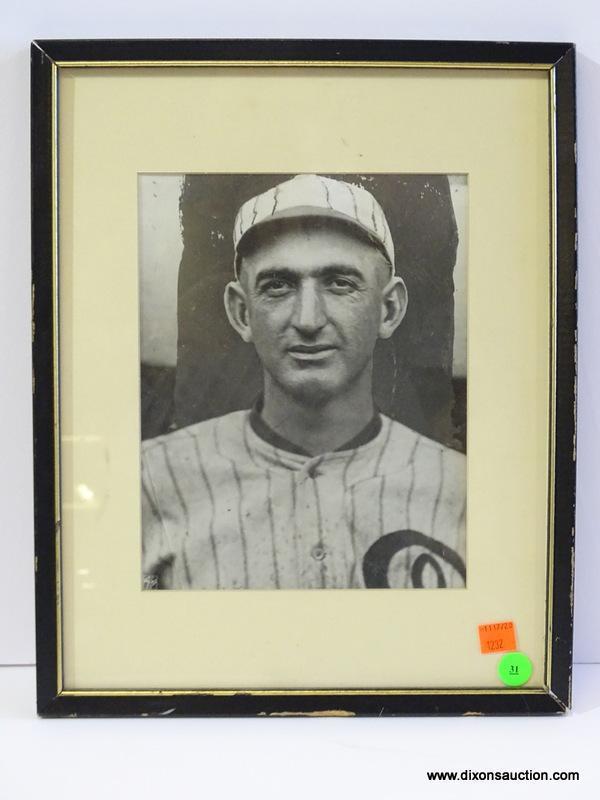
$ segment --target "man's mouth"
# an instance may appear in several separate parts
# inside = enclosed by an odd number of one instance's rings
[[[301,360],[316,360],[327,357],[337,349],[334,345],[328,344],[312,344],[310,345],[296,345],[288,348],[288,352],[295,358]]]

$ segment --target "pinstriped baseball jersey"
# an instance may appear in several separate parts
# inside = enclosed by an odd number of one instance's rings
[[[277,446],[260,436],[251,423],[251,411],[237,411],[142,443],[142,514],[144,587],[150,588],[195,589],[284,589],[392,587],[456,587],[465,586],[465,457],[380,414],[379,430],[369,442],[314,457]]]

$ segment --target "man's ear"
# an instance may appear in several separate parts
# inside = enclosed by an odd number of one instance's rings
[[[252,334],[249,322],[249,315],[246,294],[240,282],[236,280],[228,283],[225,289],[224,299],[224,303],[227,316],[230,323],[240,336],[244,342],[248,342],[252,341]]]
[[[405,316],[408,300],[407,290],[403,280],[400,277],[394,276],[390,280],[382,292],[382,317],[379,329],[379,337],[383,339],[390,338]]]

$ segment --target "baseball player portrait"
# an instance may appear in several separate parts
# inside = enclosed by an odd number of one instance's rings
[[[249,404],[187,424],[174,423],[141,443],[142,575],[145,589],[202,590],[272,590],[397,588],[460,588],[466,586],[466,459],[452,441],[442,441],[384,412],[376,401],[376,374],[401,385],[404,378],[394,356],[393,370],[375,367],[378,350],[396,341],[411,303],[411,285],[398,268],[393,231],[374,191],[357,181],[304,173],[278,181],[239,203],[230,230],[234,258],[230,275],[222,274],[223,306],[209,309],[215,318],[221,317],[244,353],[253,353],[252,380],[259,384]],[[240,368],[230,384],[251,384],[249,376]],[[177,372],[184,357],[181,332]],[[432,346],[423,333],[423,348]],[[455,330],[450,319],[448,340]]]

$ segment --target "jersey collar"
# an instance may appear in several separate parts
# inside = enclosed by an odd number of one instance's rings
[[[311,458],[315,457],[283,437],[266,424],[261,414],[263,399],[260,395],[249,414],[249,422],[253,431],[259,438],[278,449]],[[361,431],[350,440],[337,448],[335,452],[351,450],[368,443],[377,437],[383,427],[380,412],[376,410],[373,417]]]

